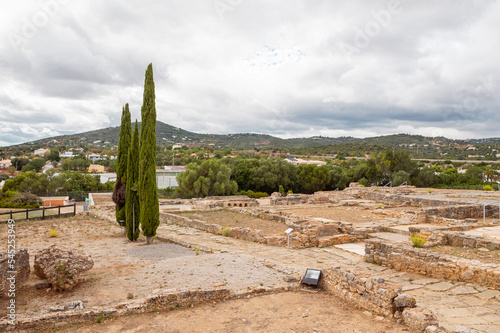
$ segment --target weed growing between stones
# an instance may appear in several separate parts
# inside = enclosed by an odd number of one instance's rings
[[[228,237],[229,235],[230,228],[228,227],[224,227],[226,228],[223,228],[221,233],[222,233],[223,236]]]
[[[419,233],[414,233],[410,235],[411,240],[414,246],[421,249],[426,242],[426,237],[422,235]]]

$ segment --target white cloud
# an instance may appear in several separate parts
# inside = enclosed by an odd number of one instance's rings
[[[138,0],[78,1],[46,0],[42,3],[57,4],[45,22],[35,20],[43,17],[44,10],[38,1],[28,0],[4,5],[0,14],[0,86],[0,128],[15,128],[16,136],[6,139],[7,133],[0,131],[0,144],[19,143],[55,133],[80,132],[119,124],[122,104],[130,103],[133,118],[139,118],[145,69],[148,63],[154,62],[158,120],[189,130],[206,133],[258,132],[288,137],[350,135],[360,137],[404,132],[427,135],[441,135],[457,138],[498,136],[497,130],[489,124],[498,123],[500,69],[497,64],[500,53],[499,29],[500,1],[460,2],[401,1],[401,9],[376,30],[376,13],[388,12],[389,1],[335,2],[325,0],[259,1],[231,2],[231,8],[220,15],[210,1],[149,1],[145,3]],[[13,48],[9,36],[29,32],[29,24],[36,25],[22,49]],[[357,51],[348,59],[339,47],[341,43],[357,47]],[[355,43],[360,32],[369,38],[361,48]]]

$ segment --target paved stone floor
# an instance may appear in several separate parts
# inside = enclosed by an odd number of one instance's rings
[[[486,227],[469,230],[464,232],[465,234],[482,236],[483,237],[493,238],[497,240],[500,240],[500,226],[496,226],[494,227]]]
[[[401,284],[404,290],[415,297],[419,304],[434,311],[443,329],[454,333],[456,326],[465,326],[480,332],[493,333],[500,333],[500,292],[475,285],[441,280],[392,270],[388,268],[364,262],[363,256],[355,253],[356,244],[345,250],[337,247],[324,248],[294,249],[289,249],[282,247],[274,247],[206,233],[195,229],[171,225],[161,224],[157,231],[159,237],[178,243],[186,245],[198,246],[202,248],[211,248],[215,251],[226,251],[230,253],[251,255],[289,273],[303,274],[307,268],[319,268],[335,266],[349,267],[369,270],[373,273],[388,280]]]

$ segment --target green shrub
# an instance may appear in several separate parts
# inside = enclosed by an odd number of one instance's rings
[[[265,197],[269,197],[269,194],[264,192],[255,192],[251,190],[250,190],[246,192],[246,195],[250,198],[258,199],[261,198]]]
[[[229,235],[230,228],[229,227],[225,227],[224,229],[223,227],[221,234],[226,237],[230,236]]]

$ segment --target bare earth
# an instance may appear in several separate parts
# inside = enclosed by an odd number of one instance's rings
[[[279,222],[266,220],[248,215],[229,211],[208,211],[206,212],[193,212],[179,213],[178,215],[187,217],[192,219],[196,219],[219,225],[223,227],[233,227],[257,229],[262,231],[263,235],[270,236],[281,234],[288,228],[285,224]]]
[[[86,307],[110,305],[126,300],[128,293],[133,293],[135,297],[145,297],[157,289],[208,288],[221,287],[235,289],[241,289],[264,286],[275,286],[285,284],[283,280],[284,274],[264,266],[261,262],[250,256],[221,253],[210,254],[201,252],[197,256],[194,250],[172,244],[162,243],[157,240],[150,246],[145,246],[144,238],[134,243],[121,236],[119,225],[86,216],[80,215],[72,218],[43,221],[21,221],[16,224],[16,240],[18,249],[27,248],[30,255],[30,262],[32,270],[36,252],[53,244],[63,247],[75,248],[90,254],[94,262],[94,267],[82,275],[88,280],[70,291],[56,292],[51,289],[36,289],[35,284],[41,280],[32,273],[24,288],[17,295],[18,313],[43,312],[53,306],[66,304],[72,301],[82,300]],[[7,226],[3,223],[0,227],[0,244],[7,244]],[[4,305],[5,299],[0,298],[0,316],[4,316],[6,309]],[[59,231],[57,237],[50,238],[47,232],[52,229]]]
[[[17,248],[28,248],[32,266],[36,251],[54,244],[66,247],[77,248],[90,254],[95,262],[94,268],[85,274],[87,281],[68,292],[56,292],[50,289],[36,289],[35,284],[40,280],[32,273],[26,286],[17,293],[18,314],[47,312],[50,307],[80,300],[84,302],[86,308],[114,304],[126,300],[128,293],[133,293],[135,298],[148,296],[156,289],[168,289],[224,287],[234,290],[264,286],[282,286],[287,284],[283,281],[284,274],[265,266],[257,259],[249,255],[225,253],[202,253],[196,255],[195,251],[177,245],[158,242],[151,246],[145,246],[143,239],[133,244],[121,235],[118,225],[84,215],[79,215],[72,218],[58,219],[46,221],[25,221],[16,223]],[[402,332],[408,329],[395,323],[359,310],[347,307],[342,300],[323,293],[290,292],[279,294],[232,300],[224,302],[126,317],[105,318],[101,324],[91,323],[61,328],[65,332],[265,332]],[[6,244],[6,225],[0,225],[0,242]],[[1,317],[5,316],[5,299],[0,299]],[[47,234],[50,229],[58,230],[57,237],[52,238]]]
[[[303,293],[286,293],[256,297],[248,299],[233,300],[214,304],[207,304],[192,308],[178,309],[172,311],[168,310],[155,313],[126,317],[106,319],[100,324],[82,325],[67,328],[62,332],[81,332],[85,333],[112,332],[223,332],[231,333],[244,332],[319,332],[340,333],[355,332],[386,333],[409,332],[405,327],[347,306],[339,299],[323,293],[313,294]]]
[[[351,207],[349,206],[342,206],[340,207],[327,207],[307,208],[286,210],[296,215],[303,217],[318,217],[338,221],[354,223],[363,223],[379,221],[387,218],[400,217],[405,217],[410,218],[416,210],[409,207],[384,209],[385,208],[379,208],[369,209],[368,207],[358,206]]]

